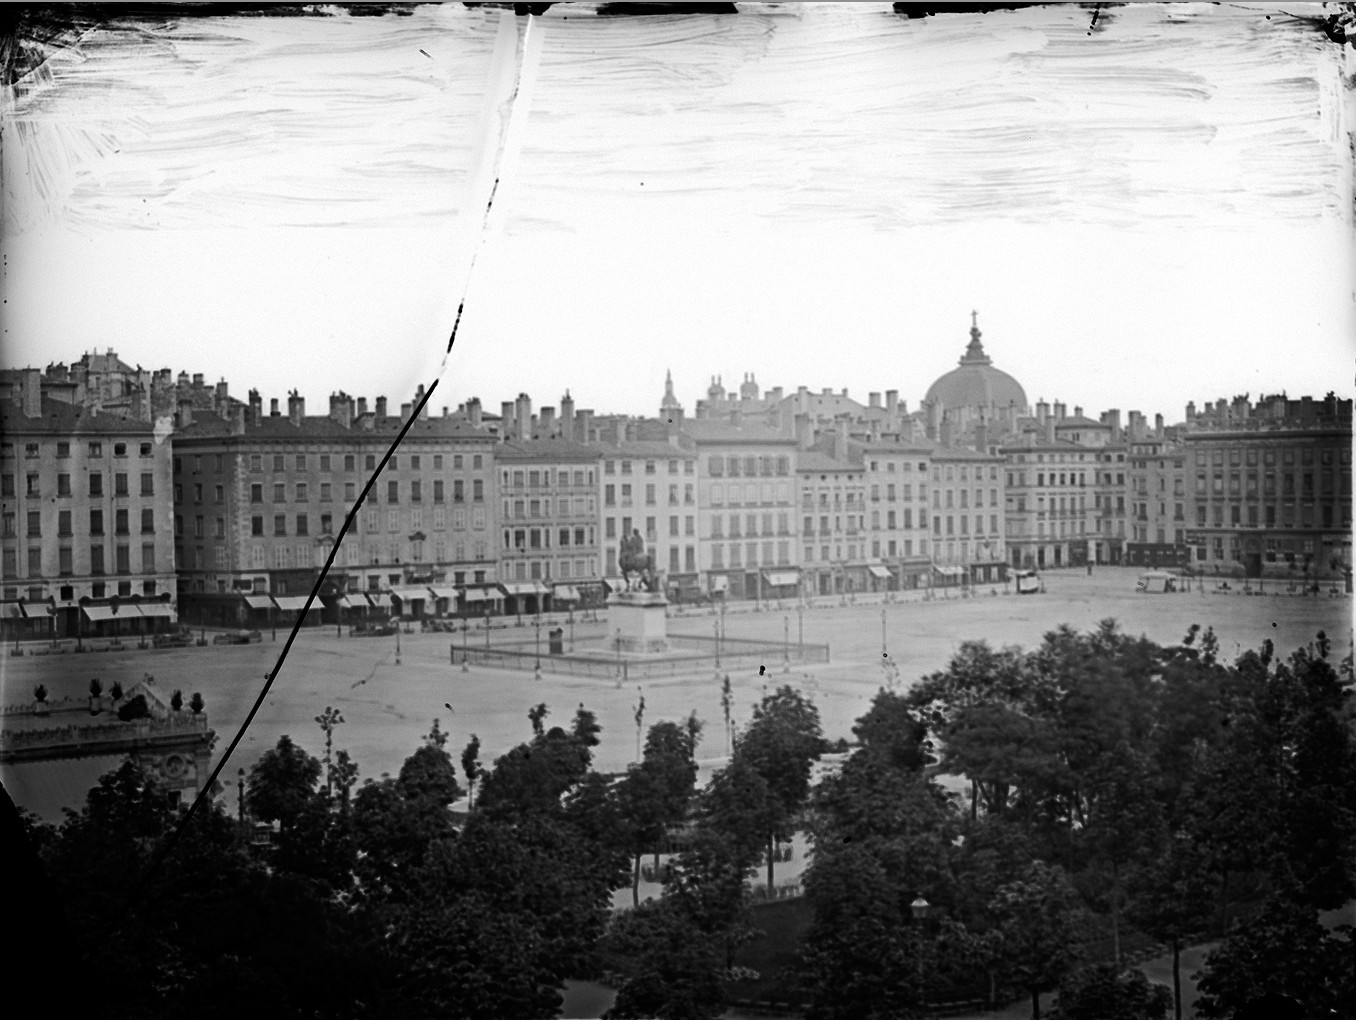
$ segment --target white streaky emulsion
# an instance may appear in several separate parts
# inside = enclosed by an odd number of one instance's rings
[[[689,411],[713,374],[757,370],[760,385],[851,387],[854,396],[895,386],[914,408],[931,380],[954,365],[976,306],[988,352],[1033,394],[1095,408],[1140,406],[1178,420],[1185,400],[1272,388],[1317,394],[1349,386],[1352,345],[1350,106],[1341,78],[1354,62],[1319,33],[1320,5],[1279,8],[1139,4],[1102,12],[1091,35],[1089,11],[1064,7],[907,19],[880,5],[797,5],[724,17],[592,18],[556,5],[531,28],[541,53],[505,150],[505,83],[495,44],[507,18],[519,59],[528,19],[453,4],[415,8],[408,17],[213,18],[105,25],[59,51],[2,96],[8,362],[43,364],[106,345],[147,366],[175,365],[279,394],[315,377],[321,351],[328,389],[405,395],[435,375],[462,295],[467,309],[437,403],[524,393],[550,404],[569,386],[582,407],[652,414],[668,367]],[[488,232],[484,219],[491,156],[504,159]]]

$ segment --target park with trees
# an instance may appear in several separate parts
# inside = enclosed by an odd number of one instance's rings
[[[54,942],[50,962],[80,977],[69,993],[89,1016],[553,1017],[567,979],[608,980],[616,993],[608,1018],[714,1019],[739,1000],[777,1001],[810,1020],[923,1016],[960,1001],[987,1007],[1022,999],[1062,1020],[1182,1018],[1181,950],[1213,943],[1196,983],[1198,1017],[1239,1017],[1265,996],[1283,996],[1304,1018],[1356,1014],[1352,928],[1320,924],[1321,915],[1356,899],[1356,761],[1350,656],[1336,663],[1326,635],[1282,658],[1268,641],[1226,663],[1212,633],[1193,626],[1173,647],[1124,634],[1109,619],[1085,634],[1057,627],[1032,650],[962,642],[944,668],[907,685],[891,670],[818,782],[815,766],[831,748],[812,697],[790,685],[767,689],[747,720],[725,719],[731,752],[703,787],[696,780],[704,723],[695,716],[643,725],[643,699],[637,709],[638,759],[620,775],[594,770],[601,728],[583,703],[556,725],[547,704],[527,706],[524,741],[487,763],[474,733],[455,738],[436,721],[395,775],[364,776],[343,745],[343,716],[329,707],[318,717],[320,757],[286,735],[251,768],[237,805],[215,796],[188,819],[131,760],[104,777],[60,827],[23,819]],[[797,898],[771,901],[781,843],[800,832],[813,850]],[[1148,951],[1172,954],[1174,987],[1153,985],[1134,964]],[[641,902],[637,878],[647,858],[662,881],[662,896]]]

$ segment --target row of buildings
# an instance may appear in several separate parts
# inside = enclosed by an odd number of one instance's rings
[[[729,394],[716,378],[689,418],[668,380],[656,417],[636,418],[576,409],[568,391],[557,407],[538,408],[524,394],[490,414],[474,399],[432,415],[419,392],[398,408],[334,392],[324,414],[310,414],[299,392],[265,403],[255,390],[243,402],[199,377],[133,369],[109,351],[74,364],[0,372],[3,589],[0,612],[9,633],[67,635],[152,630],[179,620],[243,625],[303,605],[325,563],[331,563],[318,605],[326,620],[390,609],[406,616],[519,612],[599,603],[619,582],[616,550],[623,535],[641,534],[672,599],[778,599],[949,584],[1001,584],[1009,570],[1129,563],[1309,582],[1351,576],[1351,400],[1272,397],[1187,406],[1185,420],[1173,425],[1110,409],[1094,419],[1059,402],[1029,405],[1020,383],[992,365],[974,323],[957,368],[938,379],[913,413],[892,389],[859,404],[844,391],[761,390],[750,374]],[[419,409],[397,450],[390,445]]]

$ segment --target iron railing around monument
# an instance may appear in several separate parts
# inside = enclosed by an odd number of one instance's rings
[[[822,664],[830,661],[828,644],[775,642],[690,635],[669,635],[668,642],[674,654],[653,658],[627,656],[602,647],[565,653],[538,652],[533,642],[519,642],[512,646],[452,645],[452,663],[531,672],[539,665],[542,671],[558,675],[620,680],[624,682],[704,674],[718,667],[723,670],[766,665],[769,671],[786,664]]]

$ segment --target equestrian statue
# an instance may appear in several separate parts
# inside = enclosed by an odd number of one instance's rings
[[[619,567],[627,591],[641,591],[654,592],[659,590],[659,580],[652,552],[646,552],[644,540],[636,529],[631,535],[622,537],[619,544]],[[631,581],[634,573],[635,581]]]

